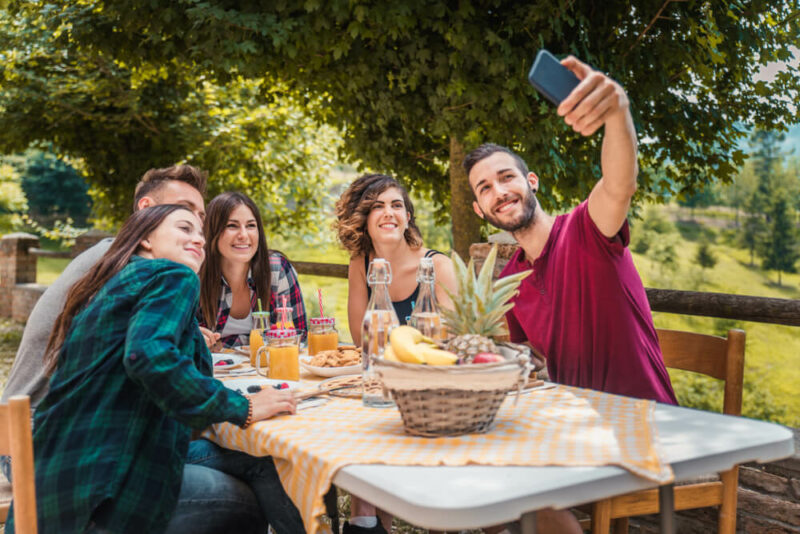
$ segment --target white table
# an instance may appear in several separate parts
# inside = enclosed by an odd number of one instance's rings
[[[535,529],[535,511],[549,507],[561,509],[637,490],[654,488],[655,484],[618,467],[499,467],[481,466],[441,467],[366,465],[351,465],[340,470],[333,479],[335,485],[370,502],[413,525],[438,530],[455,530],[481,527],[522,519],[524,530],[531,532]],[[656,423],[665,461],[671,464],[677,481],[726,470],[738,464],[752,461],[767,462],[791,456],[794,451],[793,433],[787,428],[771,423],[658,404],[655,415]]]

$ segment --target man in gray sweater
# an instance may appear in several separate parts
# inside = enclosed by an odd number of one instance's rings
[[[43,359],[52,328],[65,303],[67,294],[71,288],[103,255],[109,248],[113,240],[109,238],[101,241],[72,260],[56,281],[48,287],[35,306],[27,321],[19,348],[0,402],[6,403],[11,396],[26,395],[30,397],[32,413],[45,396],[49,387],[49,377],[46,373]],[[205,217],[204,198],[207,174],[189,165],[179,165],[167,168],[149,170],[137,184],[134,197],[134,211],[158,204],[181,204],[190,208],[202,221]]]

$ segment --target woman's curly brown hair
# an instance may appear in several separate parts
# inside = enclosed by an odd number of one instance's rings
[[[404,233],[405,241],[413,248],[418,248],[423,245],[421,233],[415,222],[414,208],[406,190],[400,183],[390,176],[381,174],[365,174],[354,181],[342,195],[336,204],[336,211],[337,221],[332,224],[341,244],[353,257],[361,255],[368,256],[373,249],[373,245],[366,229],[367,218],[378,196],[389,188],[397,188],[401,193],[405,207],[410,216],[407,228]]]

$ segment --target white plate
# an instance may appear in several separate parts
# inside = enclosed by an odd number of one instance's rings
[[[313,359],[309,356],[302,357],[301,355],[299,362],[302,367],[313,374],[324,377],[335,377],[344,375],[359,374],[362,370],[362,365],[358,364],[349,366],[337,367],[323,367],[313,366],[308,363]]]
[[[249,358],[243,355],[232,353],[212,353],[212,364],[214,370],[222,370],[234,368],[246,362],[249,362]],[[221,360],[233,360],[232,364],[217,365],[215,364]]]
[[[287,389],[292,390],[300,388],[300,382],[277,380],[260,377],[248,377],[244,378],[222,380],[223,385],[228,388],[243,394],[249,394],[248,387],[255,385],[263,387],[271,387],[285,383],[289,386]]]

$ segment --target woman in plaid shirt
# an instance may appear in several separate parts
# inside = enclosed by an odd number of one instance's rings
[[[258,298],[262,302],[265,311],[271,311],[271,322],[277,322],[279,309],[285,297],[292,310],[292,321],[302,340],[305,339],[307,327],[302,294],[296,272],[289,262],[282,254],[268,249],[259,210],[255,204],[247,195],[237,192],[227,192],[217,196],[208,204],[205,221],[206,249],[207,259],[200,272],[201,288],[201,298],[200,325],[221,335],[220,341],[226,347],[248,344],[252,323],[252,312],[258,310]]]
[[[43,533],[84,532],[264,532],[265,523],[256,504],[254,514],[242,514],[247,502],[229,500],[240,481],[205,467],[185,464],[192,430],[226,420],[242,426],[296,409],[291,393],[270,389],[250,396],[239,395],[212,378],[211,357],[195,318],[200,290],[196,273],[204,259],[204,240],[199,219],[185,206],[161,205],[137,211],[127,221],[103,258],[72,287],[51,334],[45,360],[52,374],[49,391],[34,414],[35,472],[39,531]],[[215,505],[198,515],[190,500],[200,495]],[[14,532],[13,505],[5,531]]]

